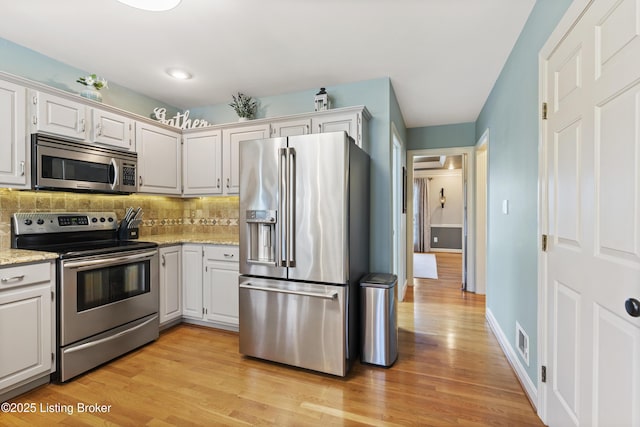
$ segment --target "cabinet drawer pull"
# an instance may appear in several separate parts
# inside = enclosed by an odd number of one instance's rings
[[[25,275],[23,274],[24,275],[15,276],[7,278],[2,278],[1,277],[0,282],[5,283],[12,281],[20,281],[24,279]]]
[[[225,258],[234,258],[234,254],[225,253],[223,254]]]

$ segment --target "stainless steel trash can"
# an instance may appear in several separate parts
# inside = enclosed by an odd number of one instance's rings
[[[360,282],[361,306],[361,341],[362,345],[361,352],[361,362],[383,366],[391,366],[397,358],[398,352],[397,307],[397,277],[391,274],[381,273],[372,273],[365,276]]]

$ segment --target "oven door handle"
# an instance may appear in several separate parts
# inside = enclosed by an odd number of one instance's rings
[[[63,350],[65,354],[67,354],[75,352],[89,348],[94,347],[98,345],[112,341],[132,333],[139,329],[140,329],[157,320],[157,315],[152,318],[147,320],[142,323],[131,328],[117,333],[117,334],[100,339],[95,341],[91,341],[68,349]]]
[[[152,258],[156,254],[155,250],[154,252],[147,252],[139,254],[130,255],[113,258],[106,258],[78,261],[63,262],[63,268],[79,269],[87,267],[89,268],[97,266],[103,267],[120,264]]]

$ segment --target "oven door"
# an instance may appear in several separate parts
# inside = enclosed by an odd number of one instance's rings
[[[66,260],[61,260],[60,287],[60,306],[59,345],[63,347],[88,337],[108,330],[157,312],[159,304],[158,297],[158,258],[157,249],[140,251],[120,252],[112,254]]]

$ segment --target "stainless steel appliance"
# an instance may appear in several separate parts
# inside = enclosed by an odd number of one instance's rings
[[[59,138],[41,134],[32,134],[32,187],[36,189],[86,191],[92,192],[128,194],[137,191],[137,153],[113,149]]]
[[[345,376],[358,354],[358,280],[368,271],[369,231],[369,157],[343,132],[240,142],[240,312],[239,316],[240,352],[247,355],[341,376]]]
[[[117,222],[115,214],[111,212],[88,213],[17,213],[13,215],[12,228],[12,248],[40,250],[58,253],[56,293],[56,327],[57,333],[56,372],[53,376],[54,380],[63,382],[157,338],[159,334],[158,301],[158,263],[157,244],[148,242],[116,240]]]

